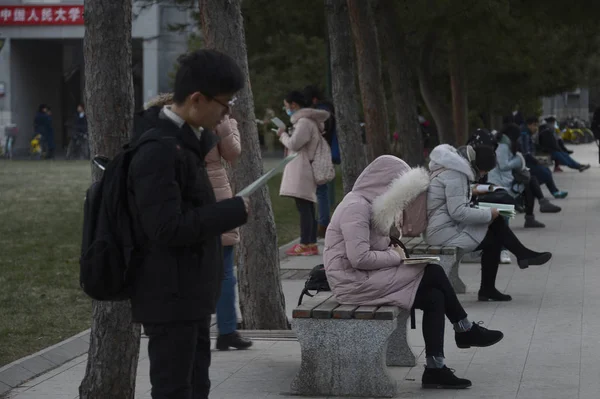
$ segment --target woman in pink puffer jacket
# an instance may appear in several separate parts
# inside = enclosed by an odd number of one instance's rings
[[[237,331],[236,296],[235,288],[236,280],[234,273],[234,245],[239,244],[239,229],[225,233],[222,237],[224,265],[224,277],[221,292],[216,311],[219,334],[216,345],[218,350],[227,350],[231,347],[238,349],[246,349],[252,345],[251,341],[242,337]],[[237,160],[241,152],[240,134],[238,130],[236,120],[226,116],[224,120],[216,127],[215,132],[220,138],[219,144],[206,155],[207,170],[217,201],[221,201],[233,197],[232,189],[223,162],[232,163]]]
[[[377,306],[390,304],[409,310],[415,308],[423,310],[423,332],[426,356],[426,367],[422,380],[423,388],[466,388],[472,385],[469,380],[456,377],[450,369],[445,366],[444,355],[444,330],[446,317],[454,324],[456,345],[461,348],[490,346],[500,341],[504,335],[499,331],[489,330],[469,321],[442,267],[435,264],[405,264],[406,256],[401,248],[391,246],[390,231],[399,214],[429,186],[429,174],[423,169],[411,169],[402,159],[385,154],[372,162],[357,179],[351,192],[346,195],[335,211],[326,233],[323,259],[328,282],[334,295],[340,304]]]

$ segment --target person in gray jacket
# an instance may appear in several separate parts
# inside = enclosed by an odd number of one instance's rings
[[[488,175],[488,183],[506,188],[509,194],[515,197],[522,194],[524,198],[525,212],[525,228],[543,228],[545,225],[536,220],[534,214],[535,199],[538,198],[540,213],[556,213],[561,211],[561,208],[551,203],[543,194],[540,185],[535,176],[531,176],[528,183],[517,183],[514,178],[513,171],[521,171],[527,169],[525,160],[518,147],[520,135],[521,135],[520,128],[515,124],[507,124],[500,131],[496,137],[498,141],[498,148],[496,149],[497,165]]]
[[[467,146],[458,149],[446,144],[438,145],[431,153],[429,169],[434,174],[427,193],[427,203],[428,225],[424,237],[427,243],[431,245],[453,246],[460,248],[462,253],[467,253],[475,250],[482,251],[482,276],[478,299],[482,301],[510,301],[512,296],[503,294],[494,287],[503,246],[515,255],[521,269],[536,265],[542,265],[548,262],[552,256],[549,252],[535,252],[525,247],[514,234],[496,209],[479,209],[470,206],[472,191],[470,183],[484,176],[496,166],[496,157],[494,149],[488,146],[479,146],[475,148]]]

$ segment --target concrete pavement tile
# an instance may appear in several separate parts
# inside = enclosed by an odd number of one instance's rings
[[[1,382],[0,383],[0,395],[1,395],[7,392],[12,389],[12,387],[8,385]]]
[[[24,368],[19,365],[14,365],[9,368],[1,372],[0,373],[0,382],[11,387],[16,387],[25,381],[33,377],[34,375],[32,372]]]
[[[24,368],[28,370],[35,375],[45,372],[57,367],[57,365],[45,358],[41,356],[36,356],[26,360],[20,363],[19,365]]]

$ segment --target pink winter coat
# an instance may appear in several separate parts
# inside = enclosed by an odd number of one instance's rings
[[[405,162],[394,156],[385,155],[378,158],[369,165],[357,179],[352,191],[347,194],[335,211],[327,230],[325,239],[324,262],[328,281],[335,297],[341,304],[360,305],[379,305],[390,304],[411,310],[426,264],[405,265],[400,255],[390,247],[390,230],[402,209],[428,187],[429,179],[427,172],[422,169],[411,169]]]
[[[289,154],[296,153],[300,155],[286,165],[283,174],[280,190],[280,195],[290,197],[304,199],[313,202],[317,202],[316,193],[317,186],[314,179],[311,163],[314,157],[319,141],[324,130],[324,123],[330,116],[329,112],[321,110],[309,108],[302,108],[292,115],[291,121],[294,126],[292,136],[284,132],[280,137],[280,141],[286,148]]]
[[[227,117],[215,128],[215,132],[220,138],[220,143],[208,153],[205,158],[207,170],[217,201],[232,198],[233,194],[227,174],[222,162],[226,162],[233,163],[239,156],[241,152],[240,134],[237,127],[237,120]],[[222,235],[222,242],[224,246],[230,246],[239,243],[239,228]]]

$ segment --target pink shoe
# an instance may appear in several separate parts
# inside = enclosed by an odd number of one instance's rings
[[[296,244],[284,253],[289,256],[309,256],[314,255],[313,251],[310,247],[310,246],[302,244]]]
[[[319,254],[318,244],[311,244],[309,245],[310,255],[316,256],[320,255]]]

